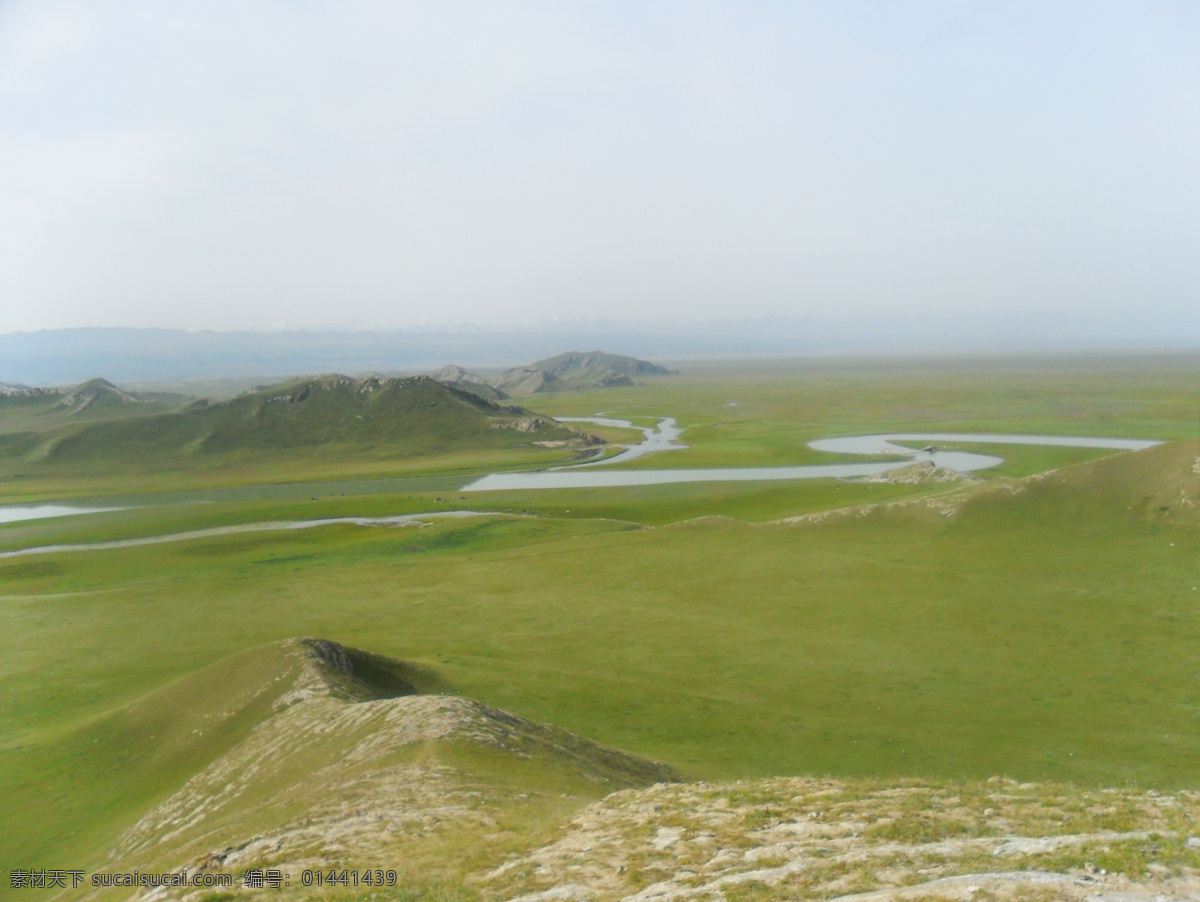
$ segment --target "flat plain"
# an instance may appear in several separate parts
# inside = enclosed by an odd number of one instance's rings
[[[269,705],[242,701],[218,729],[196,727],[187,716],[239,699],[242,688],[281,673],[280,642],[313,636],[404,662],[440,693],[471,699],[659,764],[678,781],[818,778],[864,785],[984,786],[993,777],[1058,786],[1068,795],[1110,787],[1168,792],[1198,788],[1200,691],[1200,450],[1197,433],[1200,357],[1180,355],[972,360],[829,360],[677,364],[683,373],[639,385],[520,397],[521,405],[546,416],[676,417],[689,447],[618,467],[763,466],[831,461],[804,444],[815,437],[896,430],[1041,433],[1162,439],[1163,445],[1136,453],[1004,446],[1005,463],[973,481],[696,484],[620,489],[462,494],[473,474],[571,460],[573,450],[506,447],[388,456],[382,448],[336,456],[302,449],[263,461],[240,455],[205,471],[142,470],[115,445],[97,477],[84,465],[28,470],[2,484],[5,502],[137,498],[131,510],[0,526],[0,550],[125,539],[240,524],[473,509],[487,515],[394,527],[342,525],[213,536],[150,546],[33,555],[0,559],[0,633],[10,639],[0,667],[0,771],[6,784],[0,838],[7,867],[98,867],[126,831],[266,721]],[[457,748],[438,754],[510,790],[506,838],[488,846],[469,828],[443,834],[433,852],[404,847],[403,894],[505,897],[506,888],[461,878],[551,840],[586,803],[651,774],[632,764],[588,777],[559,765],[517,767],[510,759]],[[446,482],[376,482],[413,475]],[[271,481],[293,489],[275,494],[255,487]]]

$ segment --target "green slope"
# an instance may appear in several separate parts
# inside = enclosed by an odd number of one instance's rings
[[[9,473],[62,470],[111,471],[164,470],[211,465],[215,462],[243,459],[257,461],[314,455],[332,460],[360,458],[387,459],[431,455],[450,451],[529,448],[535,441],[568,440],[577,433],[519,408],[506,407],[425,377],[398,379],[331,376],[297,381],[249,393],[221,403],[198,402],[179,412],[68,427],[47,433],[8,435],[0,443],[0,459]]]
[[[405,879],[429,878],[439,867],[462,867],[447,850],[463,855],[464,829],[478,847],[466,856],[497,864],[513,843],[604,792],[674,778],[670,769],[454,695],[428,670],[319,639],[283,641],[237,653],[67,733],[46,749],[8,750],[0,760],[17,781],[6,789],[3,854],[6,869],[52,857],[94,870],[162,872],[207,862],[210,868],[238,875],[253,866],[333,867],[354,851],[353,868],[397,868]],[[429,836],[379,836],[378,820],[430,818],[432,812],[442,824],[424,830]],[[508,837],[488,828],[499,818],[507,822]]]
[[[22,433],[43,433],[72,426],[173,412],[185,406],[192,400],[184,396],[161,393],[129,393],[103,379],[94,379],[72,387],[62,388],[34,388],[0,385],[0,436]]]

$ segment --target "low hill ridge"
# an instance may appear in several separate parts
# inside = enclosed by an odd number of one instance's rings
[[[209,675],[200,694],[186,685],[176,686],[162,699],[141,702],[150,707],[184,695],[203,710],[221,710],[230,718],[240,705],[253,704],[266,715],[242,739],[211,761],[125,832],[110,855],[111,867],[240,871],[267,862],[297,874],[301,869],[330,867],[349,856],[357,867],[392,867],[413,857],[406,844],[461,830],[486,831],[489,819],[505,806],[526,807],[536,790],[519,777],[527,772],[541,779],[552,773],[576,787],[596,786],[595,798],[610,789],[649,784],[676,777],[668,767],[588,741],[563,729],[536,723],[472,699],[445,694],[446,688],[431,670],[320,639],[290,639],[238,657],[228,667],[232,697],[222,702]],[[244,692],[238,674],[251,667],[254,679]]]
[[[144,399],[125,391],[103,378],[96,378],[80,384],[64,392],[60,405],[71,409],[72,414],[81,413],[96,405],[142,404]]]
[[[63,406],[82,409],[101,399],[109,399],[118,403],[142,403],[145,399],[133,393],[124,390],[103,378],[94,378],[78,384],[67,386],[35,387],[19,384],[0,383],[0,397],[17,398],[59,397]]]
[[[382,458],[428,454],[459,448],[500,448],[531,444],[535,440],[568,441],[579,432],[517,406],[505,406],[460,387],[443,384],[428,376],[351,378],[338,373],[296,380],[251,391],[225,401],[198,401],[177,412],[100,422],[69,430],[36,445],[13,442],[11,447],[49,463],[138,460],[152,466],[165,466],[193,455],[226,455],[274,453],[335,448]],[[64,399],[78,411],[104,404],[128,403],[136,398],[99,379],[80,387]]]
[[[486,377],[472,372],[460,366],[449,364],[434,374],[433,378],[445,385],[449,385],[472,393],[489,400],[502,400],[508,397],[507,393],[489,383]]]
[[[127,391],[102,378],[95,378],[75,385],[43,387],[0,383],[0,435],[13,435],[23,433],[48,433],[64,427],[78,427],[82,424],[128,419],[180,410],[192,400],[188,396],[161,392],[144,393]]]
[[[44,391],[44,390],[18,384],[10,384],[0,382],[0,397],[23,397],[32,395]]]
[[[1020,478],[986,481],[922,462],[861,481],[908,481],[946,484],[946,489],[927,496],[823,510],[771,521],[776,524],[816,524],[891,512],[911,514],[922,511],[937,519],[948,519],[978,511],[1018,511],[1041,522],[1101,524],[1118,511],[1132,519],[1193,528],[1200,523],[1200,447],[1195,440],[1172,441],[1136,451],[1114,453],[1110,456]]]
[[[443,383],[467,386],[488,386],[502,393],[523,395],[585,388],[633,386],[635,377],[676,375],[677,372],[645,360],[599,351],[583,352],[571,351],[525,365],[508,369],[493,377],[485,377],[453,364],[446,366],[434,376]]]
[[[137,724],[168,742],[202,744],[226,722],[256,711],[257,721],[124,832],[103,869],[110,872],[228,873],[238,881],[248,868],[277,868],[292,879],[276,893],[282,899],[313,898],[298,876],[306,870],[396,868],[396,898],[429,887],[471,887],[481,900],[533,902],[594,898],[640,902],[731,897],[749,889],[764,900],[819,898],[887,902],[933,897],[958,900],[1043,898],[1151,902],[1157,898],[1194,898],[1200,889],[1199,793],[1097,788],[1006,780],[948,781],[772,777],[725,783],[686,783],[664,766],[445,691],[435,672],[321,639],[292,639],[241,653],[133,704],[129,740],[142,741]],[[185,887],[156,891],[159,900],[195,899],[196,890]],[[179,723],[164,737],[163,711]],[[129,898],[93,891],[78,898]]]
[[[586,352],[571,351],[535,362],[532,366],[561,378],[593,382],[610,376],[677,375],[679,371],[673,371],[648,361],[627,356],[596,351]]]
[[[490,384],[509,394],[530,394],[556,391],[568,388],[559,377],[533,366],[511,368],[490,381]]]

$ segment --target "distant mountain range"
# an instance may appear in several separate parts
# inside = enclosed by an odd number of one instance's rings
[[[997,312],[966,315],[909,314],[776,316],[691,322],[563,322],[534,327],[430,327],[417,330],[229,332],[117,328],[78,328],[0,334],[0,382],[40,385],[75,383],[99,374],[121,384],[240,378],[279,379],[305,373],[330,372],[408,374],[434,370],[452,361],[473,370],[507,367],[554,354],[565,347],[605,347],[647,359],[854,353],[954,353],[974,351],[1030,351],[1072,349],[1197,348],[1200,341],[1200,306],[1173,319],[1128,321],[1128,316],[1090,311],[1087,316]]]
[[[630,386],[635,385],[634,376],[669,376],[678,372],[645,360],[598,351],[588,352],[571,351],[524,366],[511,368],[491,377],[474,373],[458,365],[450,365],[437,372],[434,377],[444,383],[458,386],[486,396],[506,397],[511,394],[524,395],[587,388]]]

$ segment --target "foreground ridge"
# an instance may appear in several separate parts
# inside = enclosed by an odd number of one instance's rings
[[[527,823],[579,796],[568,808],[617,788],[678,778],[672,769],[446,691],[432,671],[321,639],[293,639],[258,650],[269,666],[252,681],[241,678],[249,670],[245,659],[229,666],[237,688],[218,715],[205,714],[196,733],[221,729],[218,720],[255,706],[266,708],[266,716],[239,742],[124,831],[103,870],[122,872],[225,872],[240,879],[248,869],[270,867],[295,875],[297,892],[301,871],[341,867],[400,869],[407,878],[456,864],[443,847],[457,845],[460,838],[490,834],[505,820],[514,835],[525,835]],[[189,888],[157,888],[146,899],[200,899],[204,894]]]
[[[173,689],[197,701],[197,733],[220,730],[219,720],[256,707],[264,712],[256,726],[125,831],[109,856],[106,871],[228,874],[235,884],[221,899],[256,898],[241,882],[248,869],[275,868],[293,879],[271,898],[317,899],[299,881],[303,871],[384,868],[396,871],[396,886],[346,898],[417,899],[454,889],[485,902],[740,900],[840,899],[861,902],[919,899],[1055,899],[1133,902],[1200,897],[1200,792],[1086,788],[994,778],[977,782],[781,777],[723,783],[685,782],[671,768],[448,692],[433,671],[320,639],[294,639],[232,657],[220,669],[235,689],[210,704],[185,685]],[[172,886],[130,896],[100,889],[85,897],[202,901],[212,893]]]
[[[948,785],[907,780],[893,782],[781,778],[722,784],[682,784],[619,792],[584,809],[556,840],[483,875],[479,884],[514,902],[585,899],[655,902],[660,900],[752,898],[756,900],[836,899],[859,902],[924,898],[951,899],[1033,898],[1138,900],[1200,898],[1200,839],[1195,836],[1200,794],[1191,791],[1167,795],[1131,790],[1085,790],[995,778],[983,783]]]

